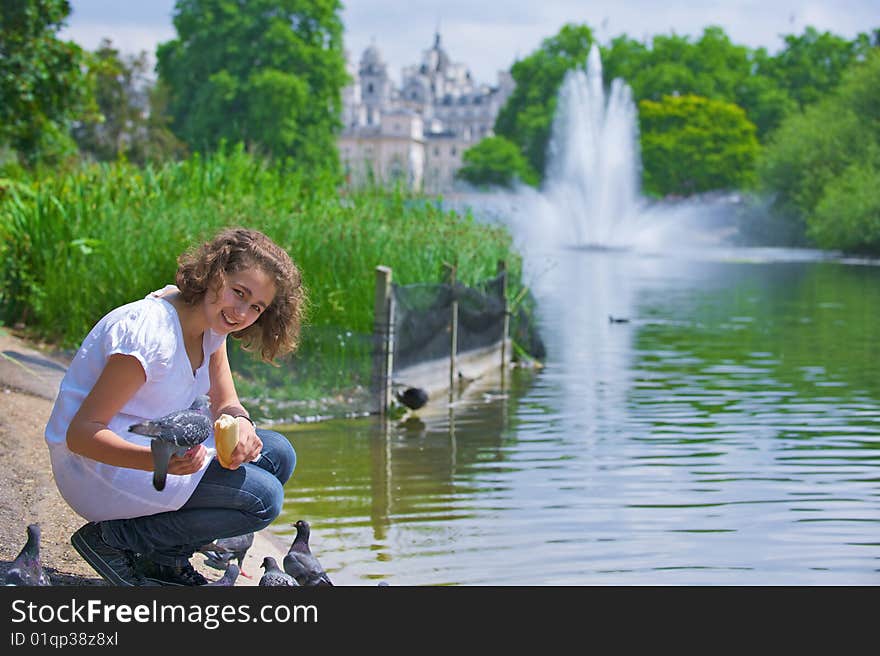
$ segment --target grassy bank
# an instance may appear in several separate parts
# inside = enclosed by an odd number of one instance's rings
[[[476,222],[470,217],[439,209],[437,204],[399,192],[372,190],[342,196],[328,181],[293,175],[250,156],[237,148],[217,155],[143,169],[123,163],[84,166],[73,171],[22,179],[0,179],[0,320],[10,325],[23,323],[34,336],[70,349],[78,344],[97,319],[113,307],[141,297],[174,279],[177,255],[195,241],[206,239],[223,225],[242,225],[259,229],[281,244],[301,267],[311,300],[301,350],[295,359],[310,376],[306,391],[310,396],[347,385],[358,367],[363,368],[362,350],[369,347],[364,337],[372,330],[374,270],[379,263],[393,268],[395,283],[439,282],[444,261],[458,263],[458,279],[468,285],[495,275],[497,260],[507,260],[514,296],[520,288],[521,261],[506,230]],[[276,375],[258,368],[252,372],[256,377]]]

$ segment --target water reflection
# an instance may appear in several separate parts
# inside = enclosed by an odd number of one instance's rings
[[[880,297],[880,267],[855,265],[808,256],[803,251],[706,251],[673,257],[567,250],[534,282],[548,354],[545,368],[538,372],[512,371],[505,381],[475,382],[470,393],[417,419],[383,426],[369,419],[304,425],[290,433],[300,457],[283,516],[272,529],[292,536],[291,523],[301,516],[313,522],[313,547],[339,584],[368,584],[384,578],[393,584],[878,584],[880,501],[877,491],[880,438],[880,328],[872,316]],[[628,317],[629,323],[610,323],[607,315]]]

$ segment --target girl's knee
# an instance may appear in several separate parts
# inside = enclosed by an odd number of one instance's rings
[[[277,485],[272,486],[267,490],[267,494],[264,500],[265,505],[264,520],[267,521],[267,525],[276,519],[280,514],[283,508],[284,500],[284,489],[280,482],[276,481]]]
[[[296,467],[297,457],[294,447],[286,437],[274,431],[259,428],[257,432],[263,443],[262,456],[267,460],[265,468],[275,475],[282,484],[288,480]]]

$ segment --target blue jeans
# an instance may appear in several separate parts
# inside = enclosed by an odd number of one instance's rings
[[[190,498],[180,509],[136,518],[104,521],[100,523],[104,539],[110,546],[135,552],[163,565],[181,565],[188,561],[198,548],[217,539],[237,536],[264,529],[281,513],[284,497],[284,485],[292,474],[296,464],[296,453],[287,438],[273,431],[258,429],[257,433],[263,443],[262,456],[256,463],[247,463],[234,470],[223,468],[216,459],[212,460]]]

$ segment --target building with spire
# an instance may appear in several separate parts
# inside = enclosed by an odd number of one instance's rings
[[[438,32],[432,46],[424,51],[421,63],[403,67],[400,87],[395,87],[378,47],[371,45],[364,50],[357,68],[349,59],[348,68],[352,81],[343,91],[343,130],[339,139],[339,151],[349,185],[358,186],[373,183],[384,185],[402,183],[412,190],[433,194],[449,192],[454,187],[456,171],[462,166],[462,155],[465,150],[493,133],[495,118],[512,91],[514,84],[509,72],[499,70],[496,86],[476,83],[466,65],[452,61],[442,46]]]

